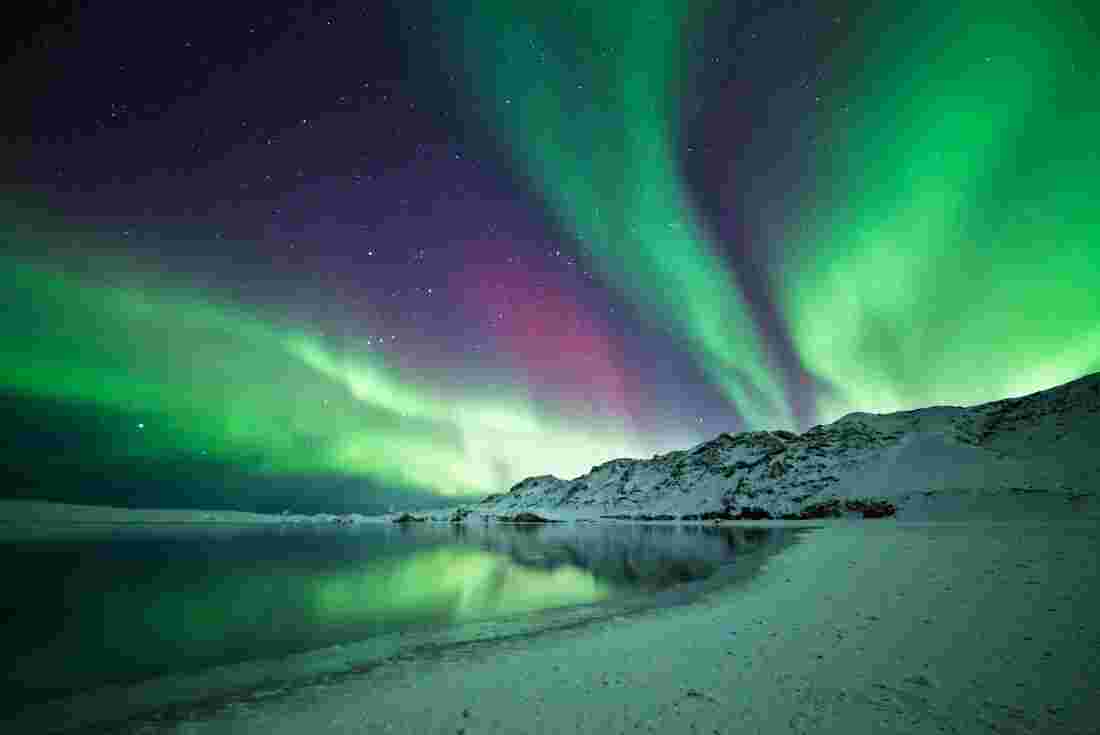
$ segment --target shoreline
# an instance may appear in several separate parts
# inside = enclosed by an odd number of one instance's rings
[[[0,532],[21,527],[37,528],[135,526],[264,526],[277,525],[312,526],[354,526],[364,524],[388,524],[403,513],[399,511],[370,515],[355,513],[275,514],[228,510],[188,509],[137,509],[28,500],[0,500]],[[807,527],[848,523],[938,523],[1027,522],[1036,519],[1052,522],[1100,521],[1100,496],[1095,492],[1055,493],[1033,491],[1025,493],[989,493],[974,490],[965,492],[917,494],[897,509],[897,515],[886,518],[865,519],[853,517],[815,518],[795,520],[767,519],[761,522]],[[613,518],[596,511],[582,513],[570,508],[560,508],[553,511],[540,511],[549,521],[559,523],[618,523],[666,525],[716,525],[712,520]],[[472,501],[458,505],[407,512],[433,524],[450,524],[455,508],[464,507],[468,513],[462,524],[502,523],[494,509]],[[722,521],[717,523],[753,523],[757,521]]]
[[[167,726],[162,732],[183,732],[198,724],[208,733],[436,733],[675,732],[1051,732],[1096,733],[1100,705],[1088,698],[1100,682],[1100,630],[1087,611],[1100,609],[1100,587],[1096,583],[1100,530],[1095,524],[1000,523],[941,526],[832,525],[820,527],[767,562],[761,572],[742,587],[725,588],[688,606],[654,609],[629,620],[603,620],[587,627],[442,653],[438,658],[401,660],[331,686],[296,690],[283,697],[213,713],[198,722]]]
[[[241,511],[186,509],[134,509],[109,506],[85,505],[44,501],[0,500],[0,523],[13,524],[106,524],[110,525],[161,524],[228,524],[243,525],[279,523],[284,517],[273,514],[264,514]]]
[[[654,592],[639,592],[598,602],[547,609],[451,624],[414,626],[356,641],[269,659],[258,659],[156,678],[131,684],[110,685],[25,707],[19,717],[5,724],[18,731],[46,733],[110,732],[152,719],[160,723],[190,721],[199,715],[351,679],[402,660],[455,655],[460,652],[518,642],[572,630],[578,631],[610,619],[630,621],[655,609],[689,606],[724,589],[748,583],[769,559],[795,543],[806,528],[789,528],[760,548],[741,555],[710,576]],[[728,525],[767,526],[757,523]]]
[[[469,641],[404,656],[398,653],[365,670],[308,685],[253,692],[254,697],[200,708],[181,706],[167,719],[152,716],[72,732],[276,735],[296,733],[600,733],[668,732],[715,733],[1066,733],[1094,735],[1100,726],[1100,625],[1100,525],[1094,521],[876,522],[818,524],[764,563],[745,583],[724,586],[681,606],[655,608],[528,635]],[[729,526],[776,526],[774,522],[731,522]]]

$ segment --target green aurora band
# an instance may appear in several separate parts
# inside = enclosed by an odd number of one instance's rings
[[[826,99],[810,168],[813,181],[783,243],[772,285],[803,367],[831,387],[818,398],[818,418],[827,421],[853,410],[889,411],[938,403],[975,403],[1046,388],[1100,368],[1100,206],[1097,20],[1067,3],[935,2],[889,5],[839,19],[852,29],[831,57],[837,90]],[[496,0],[462,8],[466,59],[488,123],[503,131],[532,179],[604,277],[647,315],[658,318],[688,341],[701,365],[753,427],[774,428],[791,424],[781,387],[725,262],[714,254],[696,221],[677,167],[677,100],[689,70],[682,60],[685,45],[711,4],[662,1],[532,4]]]
[[[818,407],[823,421],[853,410],[892,411],[932,404],[972,404],[1043,389],[1100,368],[1100,78],[1097,11],[1074,10],[1072,3],[1009,2],[930,2],[883,5],[860,21],[837,55],[839,88],[825,100],[826,109],[813,167],[816,180],[783,246],[784,264],[775,275],[788,327],[806,367],[836,387],[836,394]]]
[[[850,33],[830,57],[836,89],[824,93],[812,178],[781,242],[772,285],[802,364],[831,388],[817,406],[822,421],[852,410],[886,411],[941,403],[973,403],[1045,388],[1100,368],[1100,126],[1098,19],[1065,3],[972,2],[960,5],[936,0],[908,7],[889,4],[850,20]],[[452,393],[401,373],[376,349],[334,349],[322,336],[227,305],[196,289],[157,285],[150,274],[94,278],[37,258],[3,256],[0,391],[133,417],[134,430],[111,438],[110,453],[116,459],[208,458],[271,475],[337,474],[451,495],[498,491],[512,480],[550,470],[570,477],[611,456],[646,456],[654,451],[612,426],[554,419],[523,395]],[[462,26],[467,65],[487,123],[502,130],[538,188],[605,278],[640,310],[686,340],[699,364],[754,428],[792,425],[782,385],[730,273],[696,218],[678,169],[677,103],[686,73],[683,40],[697,30],[708,4],[647,0],[630,3],[485,3],[441,5],[441,15]],[[27,230],[5,233],[27,253],[48,253],[50,235]]]
[[[534,182],[562,222],[585,249],[594,268],[636,308],[684,339],[708,377],[719,387],[751,427],[790,428],[794,425],[783,390],[735,281],[724,260],[715,253],[688,199],[677,161],[679,97],[683,75],[683,38],[697,30],[707,5],[676,0],[636,0],[629,2],[516,3],[509,0],[487,0],[473,4],[454,2],[438,3],[448,28],[462,28],[466,68],[489,125],[502,130]]]
[[[443,496],[500,492],[510,483],[551,468],[577,476],[615,452],[636,457],[653,450],[609,426],[586,422],[584,429],[569,428],[520,395],[443,395],[439,390],[403,377],[377,350],[333,350],[319,335],[260,319],[195,290],[150,283],[153,277],[134,273],[93,280],[61,269],[3,258],[0,285],[6,294],[0,390],[12,395],[53,400],[132,418],[132,430],[112,437],[99,459],[123,462],[169,460],[220,462],[261,475],[333,475],[369,478],[388,487],[431,490]]]

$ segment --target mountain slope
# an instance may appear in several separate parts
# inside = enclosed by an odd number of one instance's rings
[[[647,460],[618,459],[596,466],[587,474],[569,481],[546,475],[528,478],[501,495],[486,497],[480,510],[497,514],[531,511],[552,515],[692,515],[710,512],[766,514],[775,517],[813,516],[835,498],[843,502],[880,498],[897,507],[899,516],[913,516],[932,507],[950,509],[966,498],[970,505],[1010,500],[1023,507],[1034,500],[1020,500],[1021,496],[1045,496],[1078,511],[1091,504],[1090,513],[1096,513],[1095,492],[1100,486],[1100,372],[1042,392],[971,407],[933,407],[889,414],[852,413],[828,425],[816,426],[802,434],[783,431],[724,434],[688,450],[659,455]]]

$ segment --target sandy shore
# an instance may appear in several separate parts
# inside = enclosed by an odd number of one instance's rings
[[[120,732],[200,734],[443,733],[730,733],[1100,733],[1100,578],[1100,525],[1093,523],[1011,523],[909,524],[886,522],[832,524],[807,533],[748,582],[718,590],[687,606],[666,608],[517,639],[456,645],[429,657],[398,657],[362,675],[199,710],[174,721],[147,719],[129,722]]]

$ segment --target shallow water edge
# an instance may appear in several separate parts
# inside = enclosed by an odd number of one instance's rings
[[[589,604],[575,605],[438,627],[427,625],[282,657],[255,660],[209,668],[196,673],[165,676],[134,684],[107,686],[59,700],[28,706],[3,728],[8,731],[46,733],[77,732],[103,732],[135,718],[165,722],[194,719],[208,712],[230,706],[284,695],[303,687],[339,681],[382,667],[391,662],[459,655],[465,651],[523,640],[550,632],[578,629],[596,622],[619,618],[625,620],[656,608],[693,604],[716,591],[750,580],[769,559],[796,542],[806,528],[788,528],[789,524],[735,524],[754,527],[764,541],[749,553],[738,554],[735,563],[723,565],[709,577],[653,592]]]

